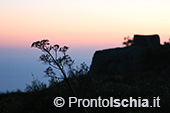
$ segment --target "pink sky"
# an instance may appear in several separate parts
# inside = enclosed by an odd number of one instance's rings
[[[169,33],[170,25],[170,6],[169,8],[170,0],[144,0],[140,1],[134,0],[94,0],[61,0],[14,0],[4,0],[0,2],[0,47],[29,47],[33,41],[39,40],[47,38],[53,43],[57,43],[63,45],[68,45],[72,47],[112,47],[116,45],[121,45],[122,41],[125,36],[129,36],[133,37],[134,34],[159,34],[162,42],[167,41],[170,37],[170,31]]]

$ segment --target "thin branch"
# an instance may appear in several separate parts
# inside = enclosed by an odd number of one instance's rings
[[[77,94],[73,88],[72,87],[68,80],[68,78],[64,70],[64,65],[65,65],[61,60],[61,65],[58,61],[57,63],[57,50],[55,52],[56,52],[55,56],[56,55],[55,59],[52,54],[50,52],[52,46],[51,45],[49,49],[48,45],[50,45],[48,42],[48,40],[41,40],[43,41],[38,41],[33,43],[31,47],[37,47],[37,48],[42,50],[42,51],[47,53],[51,58],[48,62],[49,62],[49,65],[56,69],[60,70],[62,74],[63,75],[66,82],[68,86],[74,95],[78,98],[79,98]],[[66,52],[68,48],[67,46],[63,46],[65,47],[61,47],[59,50],[61,52],[65,55],[64,56],[62,60],[63,60],[66,55],[65,51]],[[51,64],[51,60],[57,65],[55,66]],[[52,76],[48,74],[47,74],[49,77],[53,78],[56,76]],[[88,113],[87,109],[83,107],[86,113]],[[59,45],[55,45],[56,48],[57,46],[57,49],[59,48]],[[66,60],[68,59],[66,58],[65,58]]]
[[[70,84],[66,75],[66,74],[63,69],[56,61],[52,55],[48,50],[44,48],[45,52],[47,52],[51,57],[55,63],[58,67],[59,69],[62,73],[66,81],[66,82],[74,95],[77,97],[78,97],[77,93],[76,93]]]
[[[55,66],[50,63],[48,64],[54,68],[59,70],[59,68]]]

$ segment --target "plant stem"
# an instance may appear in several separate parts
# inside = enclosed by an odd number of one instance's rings
[[[63,69],[62,67],[61,69],[61,67],[56,61],[52,55],[48,50],[44,49],[51,57],[56,65],[57,65],[59,69],[63,75],[67,84],[71,90],[74,95],[78,98],[79,98],[79,97],[69,82],[65,72]],[[85,113],[88,113],[87,109],[84,107],[83,107],[85,111]]]

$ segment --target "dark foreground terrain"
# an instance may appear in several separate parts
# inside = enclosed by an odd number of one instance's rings
[[[96,80],[92,79],[89,75],[72,76],[70,79],[71,83],[78,94],[80,96],[83,98],[98,98],[99,95],[103,98],[107,98],[112,97],[120,99],[132,97],[135,98],[140,97],[152,100],[154,96],[155,97],[160,97],[160,106],[162,107],[156,108],[86,108],[91,113],[119,113],[168,113],[169,111],[168,109],[170,105],[170,80],[169,73],[165,73],[160,76],[156,75],[152,75],[152,71],[148,71],[143,73],[135,73],[130,75],[126,77],[119,75],[112,77],[105,77],[104,79]],[[66,103],[68,103],[68,99],[70,96],[74,96],[70,90],[67,86],[68,85],[64,82],[57,83],[56,86],[52,86],[48,88],[38,91],[22,93],[23,92],[16,92],[5,94],[0,94],[0,112],[3,113],[48,113],[46,112],[53,113],[84,113],[83,108],[77,108],[75,103],[75,107],[69,108],[67,104],[62,108],[56,108],[53,103],[54,97],[62,97],[66,99]]]

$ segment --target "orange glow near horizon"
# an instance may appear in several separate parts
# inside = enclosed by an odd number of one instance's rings
[[[52,1],[44,0],[5,0],[0,2],[0,47],[29,47],[33,41],[39,40],[47,38],[53,43],[57,43],[63,45],[68,45],[72,47],[94,47],[99,46],[106,47],[111,47],[115,45],[121,45],[122,41],[125,36],[129,36],[133,37],[134,34],[159,34],[162,42],[167,41],[170,37],[169,28],[170,30],[170,6],[169,8],[170,0],[145,0],[141,1],[129,0],[122,0],[118,1],[108,0],[96,0],[92,1],[90,0],[82,1],[74,0],[70,1],[66,0],[61,1],[51,0]]]

